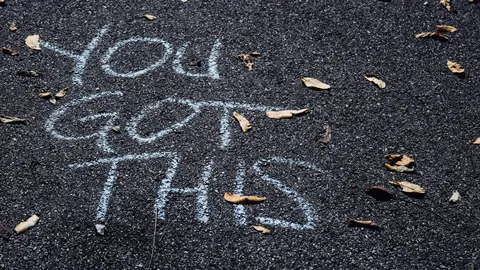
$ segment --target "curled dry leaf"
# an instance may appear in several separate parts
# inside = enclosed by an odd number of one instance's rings
[[[59,92],[58,91],[55,95],[56,98],[60,98],[64,97],[67,93],[68,88],[63,88],[65,89],[61,89]]]
[[[350,227],[363,227],[368,228],[377,229],[379,228],[377,224],[374,222],[370,220],[361,220],[349,219],[347,222],[347,226]]]
[[[452,194],[448,201],[452,203],[456,203],[457,201],[461,200],[461,197],[459,192],[455,190]]]
[[[39,96],[43,98],[48,98],[53,94],[50,92],[43,92],[45,93],[40,93]]]
[[[251,54],[241,54],[236,56],[237,59],[242,60],[243,63],[245,67],[250,70],[253,70],[253,58]]]
[[[376,199],[382,201],[388,201],[392,199],[393,199],[393,194],[387,189],[383,187],[379,186],[373,186],[365,188],[365,191],[367,194]]]
[[[459,64],[451,61],[449,60],[447,60],[447,64],[448,68],[454,73],[457,74],[461,74],[465,72],[464,68]]]
[[[331,86],[322,82],[317,79],[309,77],[302,77],[301,79],[305,86],[309,88],[314,88],[324,90],[330,89],[331,87]]]
[[[389,183],[395,186],[398,186],[403,189],[402,190],[403,192],[408,193],[424,194],[426,193],[425,189],[420,186],[416,184],[411,183],[406,181],[398,181],[400,182],[394,181],[390,181]]]
[[[24,122],[27,120],[19,118],[15,117],[7,116],[0,115],[0,122],[3,123],[15,123]]]
[[[439,40],[443,41],[447,41],[448,39],[448,37],[443,34],[439,32],[423,32],[415,35],[415,38],[430,38]]]
[[[38,77],[42,76],[41,73],[38,72],[33,70],[20,70],[22,71],[18,71],[17,74],[21,76],[28,77]]]
[[[443,32],[456,32],[457,30],[458,29],[453,26],[443,25],[437,25],[436,27],[438,31]]]
[[[9,29],[11,32],[15,32],[17,29],[17,27],[15,23],[12,23],[9,28]]]
[[[57,102],[56,98],[54,97],[56,96],[51,96],[49,100],[49,102],[55,105]]]
[[[324,132],[320,134],[320,139],[318,140],[322,143],[327,144],[331,142],[331,130],[330,126],[326,125],[328,126],[324,126],[323,131]]]
[[[363,75],[367,80],[373,83],[379,87],[379,88],[384,89],[386,87],[386,83],[380,79],[377,75],[369,73],[367,73]]]
[[[270,230],[262,226],[252,225],[252,226],[255,230],[264,234],[270,234],[271,232]]]
[[[40,39],[39,35],[31,35],[26,38],[25,42],[28,48],[35,50],[41,50],[40,45]]]
[[[471,141],[471,144],[478,145],[480,145],[480,137],[477,138]]]
[[[39,216],[35,215],[33,215],[25,221],[17,225],[14,229],[16,233],[21,233],[36,225],[39,219]]]
[[[233,115],[239,123],[243,132],[246,133],[250,128],[251,130],[251,126],[248,120],[243,116],[236,112],[233,112]]]
[[[121,127],[119,126],[115,126],[111,127],[112,130],[117,133],[120,133],[121,129]]]
[[[250,196],[244,196],[232,193],[233,192],[225,192],[224,195],[224,199],[229,202],[231,203],[238,204],[249,204],[258,203],[262,202],[266,200],[266,197]]]
[[[149,14],[145,14],[144,16],[147,20],[152,21],[157,19],[157,17],[153,15]]]
[[[409,157],[405,155],[401,154],[389,154],[384,157],[388,159],[388,163],[385,163],[384,166],[389,170],[399,172],[413,172],[415,169],[415,161]]]
[[[10,48],[3,47],[2,50],[3,53],[7,54],[12,56],[19,55],[19,51],[14,50]]]
[[[452,11],[450,0],[440,0],[440,4],[444,6],[448,11]]]
[[[106,229],[105,225],[101,224],[95,224],[95,227],[98,234],[103,236],[105,233],[105,227]]]
[[[282,119],[291,118],[295,115],[299,115],[304,114],[310,111],[309,108],[304,108],[306,109],[297,110],[293,110],[275,111],[267,111],[266,113],[267,117],[274,119]]]

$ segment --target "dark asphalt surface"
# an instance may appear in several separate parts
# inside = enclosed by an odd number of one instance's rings
[[[24,1],[6,0],[7,5],[0,7],[0,46],[20,50],[20,56],[0,55],[0,114],[26,118],[26,124],[0,125],[0,192],[0,222],[10,229],[33,214],[41,216],[38,225],[26,232],[0,241],[0,269],[145,269],[149,265],[154,227],[153,210],[157,191],[168,168],[164,159],[119,163],[116,181],[105,218],[106,234],[100,237],[95,231],[97,207],[110,167],[105,164],[75,169],[67,165],[138,153],[175,152],[182,158],[171,186],[180,188],[197,186],[205,164],[212,161],[212,174],[207,188],[209,219],[205,224],[196,219],[196,196],[169,194],[164,220],[159,221],[152,269],[472,269],[480,264],[479,230],[480,212],[480,148],[468,142],[479,135],[480,87],[480,4],[452,1],[455,12],[449,13],[436,0],[387,2],[370,0],[318,1],[135,1]],[[230,116],[231,142],[225,150],[219,147],[221,109],[206,108],[186,126],[152,143],[140,143],[132,139],[124,127],[146,106],[166,98],[247,103],[291,109],[312,108],[311,114],[287,120],[271,120],[261,111],[236,110],[252,122],[252,130],[244,135]],[[173,54],[162,67],[135,78],[120,78],[104,73],[101,60],[107,51],[118,42],[135,36],[160,38],[172,44]],[[316,218],[313,229],[301,230],[265,225],[274,232],[270,235],[257,234],[249,225],[259,224],[253,217],[266,216],[303,224],[307,220],[298,204],[281,191],[260,178],[252,164],[274,156],[309,162],[324,171],[319,172],[303,167],[283,165],[262,166],[265,172],[296,192],[311,205]],[[116,153],[107,153],[97,146],[94,138],[76,141],[59,140],[44,127],[54,111],[87,96],[107,91],[121,91],[123,96],[96,99],[73,109],[57,123],[60,130],[75,136],[99,130],[106,120],[81,123],[77,119],[96,113],[119,112],[115,124],[122,127],[121,133],[109,132],[108,141]],[[72,82],[74,61],[51,50],[33,51],[25,47],[24,40],[28,35],[39,34],[42,40],[80,54],[105,24],[110,26],[87,62],[81,87]],[[133,43],[118,51],[109,62],[119,72],[135,71],[150,65],[165,52],[162,46]],[[247,225],[238,225],[233,206],[223,201],[223,191],[234,191],[237,164],[242,161],[246,164],[245,194],[266,195],[267,203],[247,206]],[[207,58],[216,39],[222,40],[218,63],[219,79],[190,77],[176,73],[171,65],[176,52],[186,42],[190,42],[183,63],[202,59],[202,67],[184,65],[189,72],[205,72],[208,67]],[[143,137],[185,118],[191,111],[188,106],[169,104],[151,114],[137,127]],[[401,174],[385,171],[383,155],[402,152],[417,160],[417,174]],[[421,208],[400,200],[379,203],[362,191],[370,185],[382,185],[394,191],[397,198],[410,200],[425,206]],[[391,180],[408,180],[427,188],[427,196],[421,200],[411,199],[388,185]],[[414,33],[433,30],[439,24],[453,25],[460,30],[449,34],[449,42],[413,38]],[[303,87],[300,76],[315,77],[333,86],[330,91],[316,91]],[[67,96],[54,105],[37,96],[41,91],[69,88]],[[380,231],[345,227],[348,218],[373,220],[381,226]],[[262,55],[256,58],[253,71],[246,70],[234,55],[258,50]],[[447,59],[460,63],[466,68],[466,78],[458,78],[445,67]],[[365,72],[377,73],[388,85],[383,91],[362,78]],[[324,125],[332,126],[332,144],[325,146],[317,141]],[[38,78],[20,77],[17,71],[31,68],[44,74]],[[460,192],[462,200],[456,204],[446,202],[454,189]],[[7,30],[12,21],[19,27],[15,34]],[[154,21],[144,20],[143,13],[159,17]]]

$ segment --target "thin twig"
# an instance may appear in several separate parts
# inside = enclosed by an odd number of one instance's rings
[[[151,252],[151,256],[149,264],[148,269],[151,269],[151,266],[153,259],[155,247],[156,234],[157,228],[158,214],[158,210],[159,209],[155,208],[156,213],[155,218],[154,229],[153,240]]]

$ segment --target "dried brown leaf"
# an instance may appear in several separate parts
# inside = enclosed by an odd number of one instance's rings
[[[22,71],[17,72],[18,75],[28,77],[38,77],[42,76],[41,73],[38,72],[33,70],[20,70]]]
[[[240,125],[243,132],[246,133],[250,128],[251,130],[251,126],[248,120],[243,116],[236,112],[233,112],[233,115],[236,119]]]
[[[429,38],[445,41],[449,40],[448,39],[448,37],[443,34],[439,32],[423,32],[415,35],[415,38]]]
[[[17,29],[17,27],[15,23],[12,23],[9,28],[9,29],[11,32],[15,32]]]
[[[323,131],[324,132],[320,134],[320,139],[318,140],[322,143],[327,144],[331,142],[331,130],[330,126],[326,125],[328,126],[324,126]]]
[[[157,19],[157,17],[153,15],[149,14],[146,14],[142,17],[145,17],[147,20],[152,21]]]
[[[250,70],[254,69],[253,68],[253,59],[251,54],[239,54],[241,55],[237,55],[236,58],[242,60],[243,63],[245,67],[246,67]]]
[[[301,79],[305,86],[309,88],[314,88],[324,90],[330,89],[331,87],[331,86],[322,82],[317,79],[310,77],[302,77]]]
[[[440,0],[440,4],[444,6],[448,11],[452,11],[450,0]]]
[[[367,73],[363,75],[367,80],[373,83],[379,87],[379,88],[384,89],[386,87],[386,83],[380,79],[377,75],[371,73]]]
[[[34,226],[35,226],[39,219],[39,216],[35,215],[33,215],[25,221],[17,225],[14,229],[17,234],[25,231]]]
[[[393,194],[387,189],[383,187],[379,186],[373,186],[365,188],[365,191],[367,194],[378,200],[384,201],[388,201],[392,199],[393,199]]]
[[[347,226],[350,227],[364,227],[368,228],[377,229],[379,228],[377,224],[374,222],[370,220],[361,220],[349,219],[347,222]]]
[[[386,168],[392,171],[401,172],[413,172],[415,169],[415,161],[409,157],[405,155],[401,154],[390,154],[385,156],[385,159],[386,157],[388,161],[389,162],[384,164]]]
[[[255,230],[264,234],[270,234],[271,232],[270,230],[262,226],[252,225],[252,226]]]
[[[454,73],[457,74],[461,74],[465,72],[465,70],[460,64],[453,62],[449,60],[447,60],[447,65],[450,70]]]
[[[40,93],[39,96],[43,98],[47,98],[48,96],[48,98],[53,94],[50,92],[43,92],[45,93]]]
[[[426,193],[425,189],[420,186],[416,184],[411,183],[406,181],[390,181],[389,183],[395,186],[398,186],[403,189],[402,190],[403,192],[408,193],[424,194]]]
[[[61,89],[60,91],[55,94],[56,99],[57,98],[61,98],[64,97],[67,93],[68,88],[64,88],[66,89]]]
[[[7,54],[12,56],[19,55],[19,51],[14,50],[10,48],[3,47],[2,50],[3,53]]]
[[[480,137],[477,138],[471,141],[471,144],[480,145]]]
[[[459,192],[455,190],[452,194],[448,201],[454,203],[458,202],[457,201],[461,200],[461,196]]]
[[[15,117],[7,116],[0,115],[0,122],[3,123],[13,123],[24,122],[27,120],[19,118]]]
[[[258,203],[262,202],[266,200],[266,197],[250,196],[244,196],[230,192],[225,192],[224,195],[224,199],[229,202],[235,204],[251,204]]]
[[[456,32],[457,30],[458,29],[453,26],[443,25],[437,25],[436,27],[438,31],[443,32]]]
[[[262,54],[259,52],[255,51],[250,53],[251,56],[256,56],[254,57],[259,56]]]
[[[306,113],[310,111],[309,108],[304,108],[306,109],[297,110],[293,110],[275,111],[267,111],[266,113],[267,117],[274,119],[284,119],[291,118],[296,115],[300,115]]]
[[[31,35],[26,38],[25,42],[28,48],[35,50],[41,50],[40,45],[40,39],[39,35]]]

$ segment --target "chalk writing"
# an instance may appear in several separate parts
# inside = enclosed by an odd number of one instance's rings
[[[112,47],[108,48],[100,61],[104,72],[109,75],[117,77],[130,78],[134,78],[155,70],[158,68],[163,67],[173,53],[173,45],[166,41],[159,38],[141,37],[137,36],[116,42]],[[139,70],[122,73],[114,70],[111,61],[112,58],[121,48],[133,43],[160,44],[164,49],[163,55],[157,61],[145,68]],[[83,85],[83,76],[89,59],[92,53],[98,46],[102,39],[109,30],[109,26],[105,25],[92,40],[88,44],[85,50],[80,54],[60,47],[53,43],[46,41],[41,41],[41,47],[50,50],[59,54],[74,59],[74,65],[72,79],[73,83],[77,85]],[[185,52],[191,42],[186,42],[181,45],[175,54],[175,57],[172,62],[172,67],[175,72],[182,75],[192,77],[208,77],[212,79],[220,79],[220,75],[218,71],[218,59],[220,54],[220,50],[222,46],[220,39],[216,39],[213,45],[208,58],[208,68],[206,73],[194,73],[186,71],[182,66],[182,62]]]
[[[53,112],[47,120],[45,126],[46,131],[52,134],[55,138],[68,141],[81,140],[85,140],[97,137],[96,143],[99,148],[106,152],[111,153],[116,152],[111,147],[107,141],[108,135],[118,116],[117,112],[109,113],[103,113],[87,116],[79,119],[80,122],[93,121],[101,118],[105,118],[107,119],[105,123],[101,128],[101,129],[91,134],[82,136],[73,136],[61,134],[56,128],[56,124],[64,116],[68,115],[69,110],[90,101],[112,96],[121,96],[124,94],[119,91],[105,92],[90,95],[74,101],[69,102]]]

